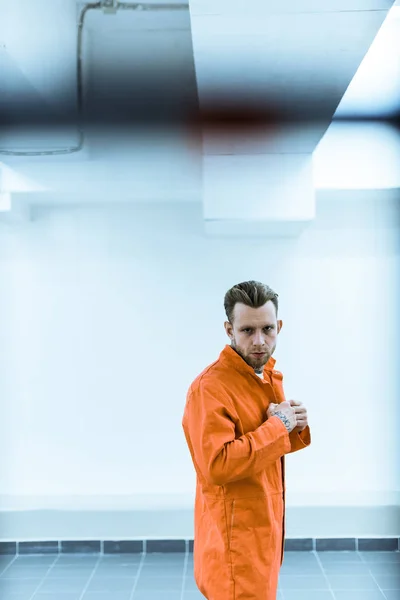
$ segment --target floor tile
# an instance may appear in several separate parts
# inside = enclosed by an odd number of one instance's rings
[[[385,597],[379,589],[374,590],[352,590],[334,591],[335,600],[385,600]]]
[[[378,589],[378,586],[370,575],[335,575],[331,574],[327,576],[330,584],[333,590],[374,590]]]
[[[283,561],[282,569],[287,568],[295,567],[297,569],[303,567],[307,569],[320,568],[318,558],[314,555],[306,557],[298,557],[289,559]]]
[[[387,600],[399,600],[400,596],[400,594],[399,590],[385,590],[384,592],[386,599]]]
[[[83,569],[77,569],[73,567],[66,568],[58,567],[54,567],[46,574],[46,579],[68,579],[66,578],[81,579],[88,580],[92,575],[96,571],[94,567]]]
[[[1,577],[9,579],[18,579],[22,577],[24,578],[41,579],[46,576],[50,568],[51,567],[47,565],[43,566],[18,566],[14,563],[8,567]]]
[[[135,589],[135,593],[141,591],[165,592],[168,591],[181,591],[183,583],[183,577],[175,577],[143,578],[140,576],[137,582]]]
[[[15,557],[14,562],[15,565],[24,565],[28,566],[39,565],[39,566],[43,565],[47,565],[49,566],[53,564],[58,560],[59,556],[58,554],[51,555],[47,554],[45,555],[39,555],[41,556],[33,555],[20,555]]]
[[[52,593],[39,594],[39,593],[34,596],[34,600],[79,600],[81,595],[79,592],[61,592],[57,591]]]
[[[30,596],[31,595],[23,594],[17,594],[12,592],[8,592],[2,589],[0,584],[0,596],[1,600],[29,600]],[[75,598],[71,598],[70,600],[75,600]]]
[[[345,551],[341,552],[321,552],[317,553],[318,558],[321,562],[323,564],[335,562],[341,562],[343,563],[348,562],[361,562],[361,556],[356,552],[348,552]]]
[[[88,556],[84,555],[64,554],[66,555],[60,554],[57,560],[57,564],[64,565],[95,566],[94,565],[101,561],[101,557],[94,555],[90,555]]]
[[[322,563],[323,572],[328,576],[331,575],[370,575],[369,565],[361,562],[331,562]]]
[[[335,600],[331,592],[327,590],[324,591],[320,590],[285,590],[283,593],[284,600]]]
[[[139,554],[120,554],[122,555],[114,554],[104,555],[100,557],[99,561],[98,561],[100,565],[105,564],[111,564],[109,565],[118,564],[139,564],[145,559],[145,555]]]
[[[91,579],[86,589],[87,592],[119,592],[132,591],[136,581],[136,577],[106,577],[96,576]]]
[[[301,576],[291,575],[282,575],[280,578],[280,585],[285,597],[285,591],[290,589],[295,590],[325,590],[329,589],[328,583],[321,573],[320,575]]]
[[[5,593],[14,593],[31,595],[40,585],[42,580],[40,578],[34,579],[30,578],[24,579],[8,579],[3,577],[0,581],[1,590]]]
[[[101,576],[102,577],[109,577],[113,578],[120,577],[136,577],[139,571],[139,565],[121,565],[118,564],[114,565],[102,565],[97,567],[95,571],[95,577]]]
[[[166,576],[182,577],[184,572],[184,564],[176,565],[149,565],[144,563],[141,568],[141,576],[155,577]]]
[[[183,598],[183,600],[204,600],[205,596],[202,595],[200,591],[192,591],[188,592],[185,592]]]
[[[400,573],[400,564],[393,562],[389,562],[379,563],[374,562],[370,563],[367,563],[366,566],[371,574],[374,576],[388,575],[395,576]]]
[[[197,586],[196,582],[193,576],[188,576],[184,578],[184,589],[188,591],[194,591],[198,589]]]
[[[184,562],[185,558],[185,553],[169,553],[165,554],[159,553],[150,553],[145,555],[145,563],[157,563],[157,561],[166,564],[174,563],[174,562],[178,563],[179,561]]]
[[[39,594],[58,592],[83,592],[84,589],[88,581],[88,577],[66,577],[68,578],[49,579],[45,579],[38,590]]]
[[[297,563],[291,564],[283,564],[280,571],[281,574],[294,575],[321,575],[322,571],[320,565],[316,562],[314,563],[306,563],[300,564],[302,563],[296,564]]]
[[[150,591],[146,592],[141,592],[137,593],[135,592],[133,596],[133,600],[181,600],[181,591]]]
[[[119,592],[111,591],[113,592],[86,592],[83,596],[83,600],[131,600],[131,591],[127,591]],[[46,598],[41,599],[46,600]],[[36,597],[33,599],[36,600]]]
[[[284,563],[292,563],[301,561],[302,562],[315,562],[317,554],[314,552],[290,552],[284,555]]]
[[[360,556],[364,561],[369,562],[391,562],[400,563],[400,552],[388,551],[374,552],[359,552]]]
[[[399,599],[400,597],[400,573],[394,575],[377,575],[375,578],[378,584],[381,589],[386,590],[399,590]]]
[[[4,556],[0,556],[0,600],[29,600],[36,590],[34,600],[205,600],[194,580],[193,555],[173,554],[114,554],[97,556],[81,554]],[[384,588],[387,600],[400,600],[400,553],[388,552],[290,552],[285,554],[285,558],[280,574],[277,600],[381,600],[385,598],[374,579]],[[182,585],[185,592],[182,599]],[[330,583],[335,591],[329,588]]]

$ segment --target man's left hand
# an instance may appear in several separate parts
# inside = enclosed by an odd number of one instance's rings
[[[296,432],[300,432],[304,430],[308,425],[308,421],[307,410],[301,402],[293,400],[289,400],[289,402],[293,408],[295,412],[296,416],[297,424],[296,428],[293,430]]]

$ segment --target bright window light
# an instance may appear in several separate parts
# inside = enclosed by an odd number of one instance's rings
[[[341,101],[333,118],[354,117],[363,118],[367,117],[374,118],[390,117],[400,110],[400,3],[398,0],[389,11],[387,17],[370,47]]]
[[[383,189],[400,187],[400,136],[398,130],[388,123],[371,122],[367,123],[359,122],[346,122],[334,121],[331,125],[313,153],[314,177],[315,188],[346,189]]]

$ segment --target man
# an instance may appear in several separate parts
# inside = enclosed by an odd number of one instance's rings
[[[208,600],[275,600],[279,573],[283,558],[285,506],[284,455],[308,446],[311,441],[306,408],[299,402],[285,400],[282,383],[283,375],[274,369],[276,361],[272,358],[282,323],[278,317],[278,295],[266,285],[253,281],[237,284],[226,293],[224,302],[227,319],[225,329],[231,341],[220,354],[219,359],[204,370],[193,382],[188,392],[182,424],[197,476],[195,509],[194,571],[197,586]]]

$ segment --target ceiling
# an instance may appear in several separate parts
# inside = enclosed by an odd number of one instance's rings
[[[237,157],[239,168],[246,156],[312,154],[334,117],[385,116],[399,109],[394,104],[400,79],[400,45],[393,42],[400,37],[399,7],[386,14],[393,3],[389,0],[326,0],[321,8],[320,0],[261,1],[191,0],[173,8],[167,2],[162,10],[142,10],[129,8],[130,1],[112,15],[100,9],[86,11],[82,26],[81,79],[77,78],[77,22],[86,3],[69,0],[0,0],[0,67],[4,76],[0,85],[0,149],[13,152],[50,152],[28,156],[2,154],[1,192],[14,200],[2,206],[16,206],[21,197],[37,202],[66,197],[81,202],[192,200],[203,200],[204,188],[213,189],[213,180],[207,180],[207,165],[215,172],[214,162],[229,154]],[[82,81],[82,127],[77,127],[77,81]],[[260,161],[260,186],[271,180],[261,178],[267,163]],[[219,189],[229,184],[218,180]]]

